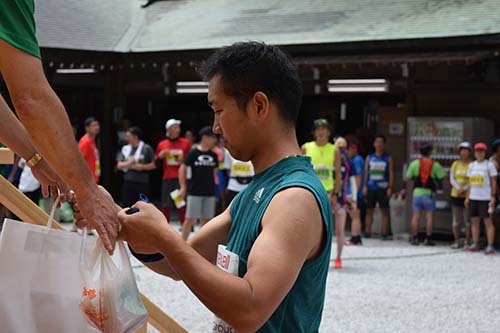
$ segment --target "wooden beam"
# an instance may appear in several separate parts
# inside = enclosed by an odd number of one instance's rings
[[[148,320],[151,325],[161,332],[172,333],[188,333],[188,331],[186,330],[164,313],[160,308],[147,298],[141,294],[141,298],[145,306],[148,310],[149,317]]]
[[[23,221],[31,224],[42,225],[46,225],[49,215],[41,209],[20,191],[4,178],[0,175],[0,203],[15,214]],[[146,297],[145,295],[141,294],[141,298],[145,307],[148,312],[148,322],[161,332],[174,333],[187,333],[187,331],[183,328],[174,320],[166,314],[157,306]],[[64,229],[58,222],[54,220],[51,227],[58,229]],[[144,327],[137,332],[146,332]]]
[[[7,148],[0,148],[0,164],[12,164],[14,161],[14,155],[12,151],[11,151]]]

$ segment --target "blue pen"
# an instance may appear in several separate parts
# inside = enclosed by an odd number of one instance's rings
[[[139,198],[139,200],[144,202],[147,203],[151,203],[148,197],[142,193],[140,193]],[[129,209],[125,212],[128,216],[129,215],[139,212],[139,209],[134,207]]]

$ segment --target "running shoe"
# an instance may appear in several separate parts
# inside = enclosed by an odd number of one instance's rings
[[[337,269],[341,269],[342,267],[342,263],[340,258],[337,258],[334,263],[334,268]]]
[[[480,247],[475,243],[471,243],[473,244],[467,246],[466,249],[466,251],[471,252],[476,252],[480,251]]]
[[[494,249],[493,245],[488,245],[485,249],[484,253],[487,255],[490,255],[495,253],[495,249]]]
[[[371,233],[366,233],[365,231],[363,234],[362,232],[362,237],[365,238],[371,238]]]
[[[380,241],[386,241],[393,240],[393,237],[390,235],[386,234],[382,234],[380,239],[382,240]]]
[[[460,240],[456,240],[451,244],[450,248],[453,249],[459,249],[463,247],[463,245],[461,241]]]
[[[355,237],[351,237],[351,239],[347,241],[344,242],[345,245],[357,245],[355,246],[363,245],[362,241],[360,236],[353,236]]]
[[[424,245],[427,246],[435,246],[436,244],[432,239],[431,237],[426,237],[424,241]]]
[[[416,246],[420,245],[419,244],[419,241],[418,236],[412,236],[410,239],[410,244]]]

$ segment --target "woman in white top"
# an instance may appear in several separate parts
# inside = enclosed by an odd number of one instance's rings
[[[486,159],[487,146],[483,143],[477,143],[474,147],[474,153],[477,160],[470,164],[467,172],[468,186],[466,195],[465,206],[469,208],[469,212],[472,226],[472,233],[473,243],[466,250],[475,252],[480,250],[478,243],[480,228],[480,219],[482,218],[485,224],[487,240],[488,244],[485,249],[485,254],[493,254],[494,250],[493,243],[494,243],[495,229],[492,220],[492,214],[494,207],[495,201],[497,170],[493,163]]]

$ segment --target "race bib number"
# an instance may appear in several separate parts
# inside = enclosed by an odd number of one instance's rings
[[[231,171],[235,176],[242,177],[247,177],[252,176],[251,166],[248,164],[238,163],[234,163],[231,167]]]
[[[330,168],[326,165],[322,164],[318,164],[313,167],[318,178],[323,181],[328,181],[332,172],[331,168]]]
[[[387,166],[386,162],[384,162],[370,161],[369,168],[369,175],[372,180],[376,181],[380,180],[384,180],[385,176],[386,164]]]
[[[470,184],[473,186],[480,186],[484,185],[485,182],[484,177],[483,175],[471,175],[470,180]]]
[[[166,164],[169,165],[173,166],[176,165],[180,165],[183,159],[183,150],[181,149],[170,149],[166,157]]]
[[[224,245],[218,245],[217,262],[217,267],[222,270],[226,272],[236,276],[238,275],[239,257],[238,255],[228,251]],[[237,331],[224,321],[216,316],[213,321],[212,328],[212,333],[237,333]]]

